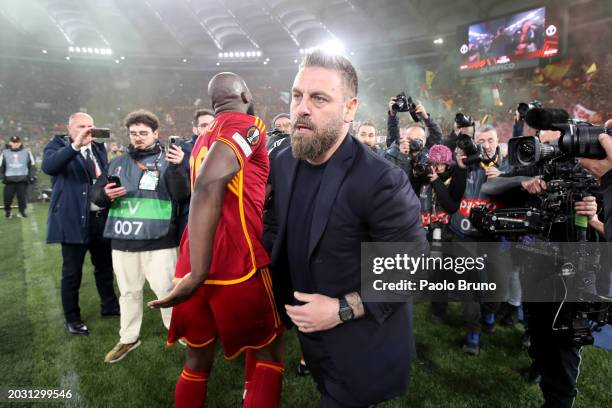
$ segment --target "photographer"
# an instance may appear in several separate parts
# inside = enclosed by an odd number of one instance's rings
[[[529,354],[533,361],[529,371],[529,378],[541,377],[540,385],[545,401],[544,406],[571,407],[577,394],[576,384],[581,360],[581,346],[568,338],[568,330],[573,327],[573,322],[557,322],[557,316],[571,316],[582,303],[539,302],[541,303],[524,303],[531,340]],[[549,189],[547,182],[537,175],[539,171],[536,164],[524,167],[515,167],[504,174],[490,186],[482,187],[491,194],[504,195],[509,207],[526,207],[539,206]],[[576,214],[586,216],[588,220],[592,220],[598,211],[594,196],[587,196],[573,204],[574,213],[567,214],[567,221],[552,223],[541,238],[548,242],[570,242],[575,239],[568,234],[568,230],[574,227]],[[559,131],[542,130],[538,136],[542,144],[555,145],[560,135]],[[581,163],[587,168],[593,163],[584,158]],[[529,273],[542,273],[542,270],[528,270]],[[595,234],[585,234],[591,239],[597,239]],[[593,174],[601,174],[601,172],[592,167]],[[566,330],[560,330],[558,326],[566,326]],[[612,149],[607,151],[609,157]]]
[[[440,144],[442,140],[442,133],[441,129],[421,103],[417,101],[414,112],[413,118],[416,116],[421,120],[416,123],[424,122],[426,133],[427,142],[426,147],[429,147],[435,144]],[[387,132],[387,136],[386,143],[387,147],[391,147],[394,143],[398,141],[400,136],[399,125],[399,119],[397,115],[397,97],[391,97],[388,105]]]
[[[444,145],[434,145],[429,149],[428,158],[428,164],[426,170],[419,175],[417,188],[415,191],[420,200],[422,225],[426,229],[429,241],[445,241],[449,239],[448,225],[451,217],[459,208],[461,200],[465,190],[467,175],[466,167],[460,158],[455,165],[452,161],[452,151]],[[432,321],[440,322],[444,319],[448,302],[433,301],[432,306]],[[440,280],[441,275],[435,273],[434,279]]]
[[[104,359],[105,363],[114,363],[122,359],[131,351],[140,345],[139,337],[143,314],[143,288],[146,279],[158,298],[164,297],[171,291],[177,257],[178,236],[177,205],[190,194],[188,175],[183,163],[184,155],[182,149],[174,144],[167,151],[158,140],[159,119],[150,112],[141,110],[130,113],[124,122],[131,140],[127,153],[110,162],[107,171],[100,175],[92,189],[92,199],[96,204],[110,209],[104,232],[106,238],[111,239],[112,259],[120,294],[120,340]],[[171,309],[162,309],[161,314],[166,329],[170,326]]]
[[[607,134],[600,134],[598,138],[606,153],[606,158],[600,160],[592,159],[581,159],[580,163],[584,169],[601,182],[601,192],[603,197],[605,226],[604,230],[606,241],[612,242],[612,139]],[[608,127],[612,126],[612,119],[606,122],[605,126]]]
[[[411,166],[410,145],[410,140],[408,134],[408,132],[404,132],[400,137],[398,143],[394,143],[390,148],[385,151],[383,157],[403,170],[410,179],[412,172]]]
[[[469,156],[461,155],[456,159],[466,161],[467,165],[467,182],[459,210],[451,218],[449,229],[452,233],[451,240],[458,242],[478,242],[487,241],[488,237],[473,227],[469,219],[471,209],[477,206],[484,205],[491,210],[500,206],[500,202],[483,193],[482,186],[486,181],[497,177],[508,168],[507,161],[501,156],[496,129],[486,124],[478,130],[474,141],[477,145],[465,146],[466,150],[476,152]],[[498,305],[490,303],[483,303],[484,315],[481,314],[481,306],[480,302],[476,300],[463,303],[463,318],[467,332],[463,348],[464,352],[475,355],[479,354],[480,349],[481,315],[484,321],[486,331],[492,333],[495,322],[495,311]],[[463,146],[468,143],[459,143]]]

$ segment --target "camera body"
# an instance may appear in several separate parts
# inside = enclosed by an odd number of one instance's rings
[[[427,150],[422,147],[419,140],[411,141],[411,153],[412,152],[417,152],[416,156],[412,157],[412,167],[413,175],[416,179],[423,180],[427,180],[428,176],[432,173],[432,169],[429,160],[429,156]],[[418,142],[419,150],[412,150],[413,145],[412,144],[414,142]]]
[[[534,101],[526,102],[521,102],[517,105],[516,110],[519,114],[519,120],[525,120],[526,113],[531,109],[534,108],[542,108],[542,103],[537,100],[532,100]]]
[[[407,96],[405,92],[402,92],[396,96],[396,102],[392,105],[392,109],[396,112],[409,112],[412,118],[415,122],[419,122],[421,119],[416,112],[416,104],[413,100],[411,96]]]

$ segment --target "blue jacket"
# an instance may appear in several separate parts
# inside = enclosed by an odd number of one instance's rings
[[[92,185],[92,180],[87,170],[86,162],[81,153],[73,149],[67,136],[57,135],[44,147],[42,170],[52,177],[52,192],[47,225],[47,243],[61,243],[84,244],[89,242],[88,226],[90,209],[90,189]],[[102,143],[92,142],[92,150],[103,172],[108,163],[106,149]]]
[[[354,291],[361,291],[361,242],[427,242],[420,220],[420,205],[405,173],[377,155],[349,134],[327,163],[315,203],[308,248],[309,269],[316,292],[327,296],[338,297]],[[365,302],[366,317],[315,334],[345,384],[326,390],[340,402],[349,397],[364,407],[403,394],[407,385],[411,360],[415,357],[411,304],[398,302],[382,303]],[[272,201],[277,227],[271,256],[275,296],[285,325],[291,326],[282,304],[293,304],[292,272],[289,267],[287,248],[287,223],[303,221],[288,219],[288,213],[298,161],[287,146],[271,163]],[[308,356],[319,355],[319,351],[302,342],[304,353]]]

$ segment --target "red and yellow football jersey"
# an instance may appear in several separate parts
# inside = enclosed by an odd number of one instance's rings
[[[262,216],[265,197],[265,190],[269,172],[269,160],[265,147],[266,129],[262,120],[250,115],[234,112],[227,112],[217,116],[207,131],[196,140],[190,159],[190,174],[192,189],[206,155],[214,142],[227,144],[234,152],[240,165],[240,170],[227,186],[219,222],[215,233],[213,253],[208,275],[205,283],[223,285],[240,283],[251,277],[257,269],[263,268],[269,264],[269,257],[262,244],[263,222]],[[188,229],[186,229],[181,240],[175,276],[181,278],[191,271],[189,255],[189,244]]]

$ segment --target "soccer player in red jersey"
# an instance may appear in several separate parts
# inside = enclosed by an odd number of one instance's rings
[[[171,293],[163,299],[149,302],[149,307],[154,308],[174,306],[168,338],[169,345],[182,338],[187,343],[186,362],[175,388],[175,407],[201,407],[206,400],[207,382],[213,363],[216,338],[222,343],[226,360],[233,358],[246,349],[253,353],[255,366],[243,407],[279,407],[283,371],[281,338],[283,329],[274,301],[270,276],[268,269],[269,258],[261,241],[263,229],[262,214],[269,168],[268,156],[265,147],[265,126],[260,119],[249,114],[253,111],[252,96],[243,79],[235,74],[227,72],[213,76],[207,88],[216,117],[206,132],[199,137],[192,152],[191,161],[192,194],[188,227],[181,240],[175,276],[177,283]]]

